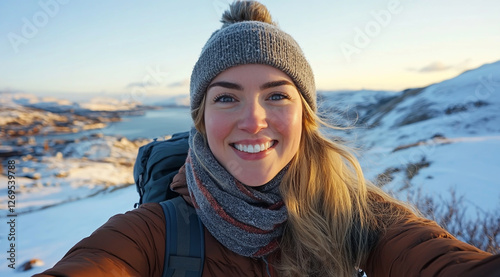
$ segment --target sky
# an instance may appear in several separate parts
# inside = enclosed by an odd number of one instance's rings
[[[16,91],[54,95],[119,95],[136,99],[156,95],[171,95],[188,94],[190,74],[203,46],[211,34],[221,26],[219,20],[230,0],[164,1],[134,1],[130,0],[90,1],[58,0],[18,1],[0,1],[0,91]],[[331,1],[263,0],[277,23],[299,43],[313,69],[318,90],[355,90],[366,89],[399,91],[408,88],[421,87],[451,78],[466,70],[500,60],[500,0],[444,0],[440,1],[420,0],[375,0]]]

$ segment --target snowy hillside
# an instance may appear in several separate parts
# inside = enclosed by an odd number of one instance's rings
[[[331,135],[342,137],[351,144],[359,148],[359,157],[367,177],[404,200],[410,192],[420,191],[438,199],[449,196],[449,189],[455,189],[458,195],[463,195],[469,216],[474,216],[476,208],[486,211],[499,211],[500,202],[500,61],[464,73],[452,79],[423,88],[411,89],[400,92],[372,91],[337,92],[319,92],[320,112],[339,125],[355,127],[345,131],[332,131]],[[44,263],[32,270],[24,272],[7,268],[10,262],[6,258],[8,226],[4,223],[0,230],[0,248],[2,252],[0,263],[0,276],[29,276],[51,266],[62,257],[71,246],[101,225],[112,215],[130,210],[138,199],[134,186],[123,187],[132,182],[132,166],[138,147],[147,141],[130,141],[124,138],[101,136],[62,142],[53,141],[45,145],[37,142],[11,146],[20,156],[10,157],[23,164],[16,173],[22,178],[16,179],[19,184],[23,184],[16,193],[18,201],[16,205],[16,267],[31,259],[39,259]],[[2,187],[0,197],[0,218],[7,220],[7,189]],[[1,184],[7,184],[5,158],[3,164],[4,174],[0,178]],[[11,108],[18,108],[22,103],[10,101]],[[61,102],[51,107],[74,105],[71,103]]]
[[[500,209],[500,61],[464,73],[452,79],[423,88],[406,90],[398,93],[382,92],[325,93],[323,106],[329,107],[339,114],[348,115],[349,120],[340,123],[347,125],[357,122],[354,129],[347,132],[347,138],[355,140],[355,145],[362,148],[360,160],[368,178],[405,199],[408,192],[420,189],[427,195],[448,195],[451,188],[456,190],[459,195],[465,195],[465,200],[473,207],[492,211]],[[474,215],[475,208],[468,210]]]

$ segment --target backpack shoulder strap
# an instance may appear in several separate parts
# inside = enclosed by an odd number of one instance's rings
[[[166,243],[163,276],[174,277],[197,277],[202,275],[204,260],[204,231],[203,226],[193,207],[187,204],[183,198],[180,196],[166,201],[160,202],[164,212],[166,221]]]

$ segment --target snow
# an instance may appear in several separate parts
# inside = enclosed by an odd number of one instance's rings
[[[409,89],[402,92],[368,91],[319,92],[320,109],[325,117],[337,124],[354,127],[346,130],[328,131],[328,134],[342,137],[350,144],[360,149],[358,156],[367,178],[374,181],[384,172],[390,177],[382,187],[403,200],[412,191],[420,189],[425,194],[445,199],[453,188],[468,204],[467,216],[474,216],[476,209],[487,211],[499,211],[500,202],[500,61],[462,74],[452,79],[424,88]],[[52,145],[53,149],[39,158],[25,155],[17,160],[20,166],[17,170],[16,181],[19,185],[16,195],[16,266],[36,257],[45,263],[28,272],[13,271],[7,267],[9,262],[4,257],[0,261],[0,276],[30,276],[54,265],[76,242],[89,235],[112,215],[132,209],[138,198],[132,175],[132,167],[138,150],[147,140],[132,141],[114,136],[101,136],[75,140],[61,145]],[[23,95],[19,95],[9,100],[5,98],[0,99],[2,124],[15,115],[15,110],[25,105],[50,106],[56,110],[58,105],[68,106],[75,105],[89,109],[131,108],[124,103],[101,99],[82,104]],[[5,186],[0,189],[0,219],[7,221],[7,190]],[[3,223],[0,227],[0,251],[5,254],[8,249],[8,226]],[[16,149],[29,150],[36,154],[42,151],[36,141],[16,147],[3,145],[0,150]],[[0,184],[7,184],[8,178],[4,174],[0,178]]]
[[[431,156],[431,160],[434,164],[430,167],[422,169],[419,173],[413,180],[414,183],[428,193],[436,195],[446,195],[446,190],[452,188],[460,192],[467,192],[465,198],[476,206],[484,210],[494,211],[500,202],[500,191],[498,188],[498,179],[492,179],[490,175],[498,175],[499,163],[492,162],[498,160],[500,145],[500,137],[463,139],[459,142],[443,145],[441,151],[437,151]],[[470,157],[481,157],[481,159],[475,159]],[[432,175],[432,180],[427,177]],[[465,169],[459,171],[456,169]]]
[[[321,106],[329,112],[328,116],[333,122],[354,127],[344,132],[336,131],[327,133],[346,138],[349,144],[360,149],[359,158],[366,177],[374,182],[385,172],[393,179],[384,185],[384,189],[391,192],[399,198],[404,199],[411,193],[420,190],[426,195],[446,197],[453,188],[459,196],[463,195],[466,202],[470,207],[467,211],[467,216],[474,216],[476,209],[496,212],[500,207],[500,148],[500,61],[464,73],[452,79],[424,88],[410,89],[399,93],[374,91],[364,91],[333,93],[323,92],[321,96],[325,101]],[[407,171],[418,170],[416,176],[408,177]]]
[[[419,162],[423,157],[432,165],[421,169],[417,175],[411,179],[411,183],[415,189],[420,188],[428,195],[448,195],[451,188],[462,194],[465,194],[465,199],[475,207],[480,207],[484,210],[494,211],[499,208],[500,200],[499,174],[500,136],[495,137],[484,137],[458,138],[444,141],[438,144],[423,144],[416,148],[409,148],[386,155],[372,155],[372,162],[364,161],[366,165],[370,162],[371,166],[365,166],[366,170],[374,170],[382,168],[396,167]],[[398,192],[405,183],[394,180],[383,187],[387,190]],[[398,173],[399,180],[404,180],[404,170]],[[402,190],[399,195],[404,200],[407,191]],[[470,215],[475,216],[474,209],[469,209]],[[386,153],[384,150],[378,153]],[[382,172],[376,171],[377,175]]]
[[[145,144],[150,140],[139,140],[132,142],[125,138],[118,139],[110,136],[90,138],[69,143],[65,145],[53,155],[48,154],[40,158],[25,156],[20,160],[16,160],[16,176],[19,203],[16,207],[18,214],[54,205],[88,197],[97,193],[110,190],[114,188],[134,183],[132,174],[133,164],[140,146]],[[4,212],[6,208],[7,194],[3,192],[0,196],[0,211]],[[7,176],[1,175],[0,181],[3,185],[7,183]]]
[[[45,264],[30,271],[23,272],[7,268],[8,262],[4,257],[0,263],[0,276],[30,276],[56,263],[72,246],[85,237],[89,236],[93,231],[103,224],[112,216],[132,209],[134,203],[138,201],[134,185],[109,193],[105,193],[89,198],[64,204],[51,208],[44,209],[20,215],[16,219],[16,246],[17,266],[30,259],[37,258],[43,261]],[[8,230],[3,227],[2,240],[2,251],[8,250],[4,235]]]

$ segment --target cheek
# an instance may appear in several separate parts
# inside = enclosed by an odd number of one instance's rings
[[[215,147],[217,142],[221,142],[228,133],[230,129],[229,127],[230,125],[227,119],[227,116],[222,116],[215,112],[208,112],[208,110],[205,114],[205,126],[208,142],[211,148]]]
[[[302,118],[301,109],[296,108],[291,111],[287,111],[277,114],[273,115],[274,123],[277,131],[288,137],[292,138],[297,135],[300,137],[302,126]]]

